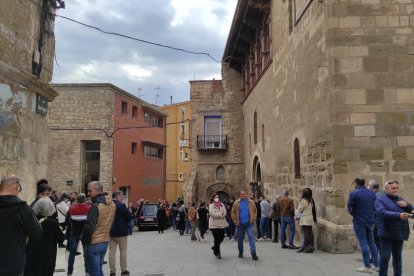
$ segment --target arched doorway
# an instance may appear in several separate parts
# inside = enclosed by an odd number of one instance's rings
[[[218,194],[218,195],[221,202],[229,202],[229,198],[230,199],[228,194],[226,192],[222,191],[215,192]]]

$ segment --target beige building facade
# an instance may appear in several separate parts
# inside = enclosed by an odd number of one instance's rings
[[[400,183],[402,196],[410,202],[414,202],[414,120],[414,38],[413,34],[414,18],[414,1],[397,0],[359,1],[344,0],[332,1],[293,0],[280,1],[239,0],[223,58],[223,82],[238,81],[243,84],[240,90],[232,91],[235,97],[241,98],[244,148],[244,186],[254,188],[252,183],[258,183],[256,189],[272,200],[285,189],[290,189],[296,204],[301,190],[305,187],[312,187],[317,205],[318,222],[315,228],[318,248],[335,253],[351,252],[356,249],[350,216],[345,208],[349,193],[353,188],[352,181],[357,175],[383,183],[389,179],[397,179]]]
[[[100,181],[106,192],[121,190],[126,197],[126,202],[136,202],[142,198],[154,202],[160,198],[165,198],[165,142],[165,120],[166,114],[157,107],[142,100],[122,89],[109,83],[73,83],[69,84],[54,84],[53,86],[60,94],[51,105],[48,120],[50,130],[48,178],[56,191],[69,191],[86,192],[88,183],[92,181]]]
[[[243,133],[243,127],[241,119],[242,112],[240,102],[242,98],[240,92],[240,81],[230,79],[227,81],[216,80],[196,81],[190,81],[191,117],[190,133],[191,137],[190,141],[192,162],[190,178],[185,184],[184,189],[184,200],[187,202],[209,201],[212,193],[218,193],[223,200],[233,196],[237,197],[239,191],[244,185],[243,141],[242,137]]]
[[[168,116],[166,119],[166,186],[166,200],[170,202],[175,202],[179,199],[183,199],[183,186],[189,179],[192,159],[191,155],[190,140],[190,122],[192,114],[190,101],[178,103],[164,106],[160,109],[165,112]]]
[[[52,78],[55,40],[53,33],[55,10],[60,7],[60,1],[48,1],[35,0],[31,1],[0,1],[0,176],[15,174],[22,179],[23,190],[20,196],[27,201],[34,199],[36,191],[35,182],[46,176],[48,152],[48,129],[46,119],[48,111],[48,104],[57,96],[57,92],[48,85]]]

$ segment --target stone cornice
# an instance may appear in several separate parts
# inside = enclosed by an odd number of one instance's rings
[[[26,70],[20,69],[15,66],[8,63],[1,59],[0,60],[0,76],[5,76],[5,77],[17,82],[21,85],[47,98],[49,102],[52,102],[57,95],[58,97],[58,92],[49,85],[49,84],[41,82],[37,77],[27,72]]]

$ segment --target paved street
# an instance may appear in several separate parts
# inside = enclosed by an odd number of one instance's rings
[[[129,237],[128,260],[128,268],[132,275],[164,276],[182,275],[187,276],[215,275],[236,276],[267,275],[295,276],[302,275],[365,275],[354,271],[361,265],[361,254],[333,254],[317,251],[312,254],[297,254],[295,250],[281,249],[279,244],[275,244],[268,242],[256,242],[259,261],[253,261],[250,257],[247,240],[245,244],[245,258],[241,259],[237,258],[237,243],[233,241],[224,241],[222,245],[222,259],[218,260],[213,256],[211,248],[213,239],[210,233],[206,233],[206,243],[191,242],[189,236],[180,236],[170,229],[162,235],[155,231],[134,232],[134,235]],[[414,275],[414,266],[412,261],[414,256],[414,250],[405,250],[403,253],[404,275]],[[59,249],[58,254],[57,269],[66,269],[66,260],[67,256],[64,249]],[[84,276],[82,256],[77,256],[74,275]],[[105,275],[109,275],[108,265],[104,265]],[[58,272],[54,275],[67,275],[63,272]],[[119,269],[116,274],[120,275]]]

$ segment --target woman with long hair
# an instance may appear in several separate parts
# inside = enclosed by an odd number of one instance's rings
[[[313,253],[314,249],[314,236],[312,228],[313,222],[317,223],[316,215],[316,211],[315,204],[314,200],[312,196],[312,190],[309,188],[303,188],[302,193],[301,200],[299,205],[298,210],[300,214],[299,225],[301,226],[304,237],[303,243],[301,248],[296,252],[301,253],[301,252],[308,253]]]
[[[226,209],[224,205],[220,200],[218,194],[213,194],[211,198],[211,203],[209,206],[209,212],[210,216],[209,221],[209,227],[213,235],[214,239],[214,245],[212,249],[217,259],[221,259],[220,245],[224,238],[224,231],[228,224],[226,218]]]

